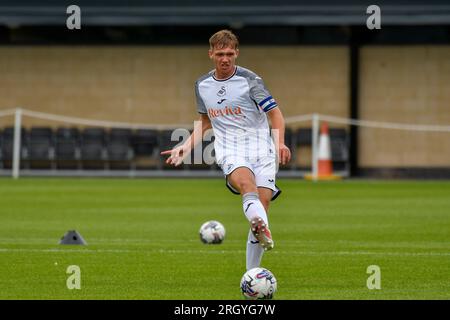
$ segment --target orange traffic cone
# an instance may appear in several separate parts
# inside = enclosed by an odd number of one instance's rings
[[[332,176],[332,171],[331,150],[328,125],[326,122],[322,122],[321,131],[319,139],[318,165],[318,174],[319,178],[324,177]]]
[[[329,132],[328,125],[326,122],[323,122],[321,128],[319,140],[318,159],[318,173],[316,178],[311,174],[306,176],[307,179],[328,180],[336,180],[342,178],[339,176],[333,175],[333,170],[331,156],[331,148]]]

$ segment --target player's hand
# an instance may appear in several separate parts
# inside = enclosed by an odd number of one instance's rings
[[[183,161],[188,154],[189,150],[187,150],[187,148],[183,146],[180,146],[170,150],[163,151],[159,154],[164,155],[170,155],[168,159],[166,160],[166,164],[177,166],[179,166]]]
[[[281,164],[282,165],[286,165],[291,159],[291,152],[289,148],[286,145],[282,144],[281,144],[279,148],[279,161]]]

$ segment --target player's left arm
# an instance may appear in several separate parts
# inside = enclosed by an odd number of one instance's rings
[[[289,148],[285,144],[285,123],[283,115],[281,111],[277,106],[266,113],[270,121],[272,129],[274,135],[274,139],[278,153],[279,158],[279,162],[283,165],[287,164],[291,158],[291,152]]]

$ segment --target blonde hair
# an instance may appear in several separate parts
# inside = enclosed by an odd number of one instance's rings
[[[218,49],[222,49],[228,47],[230,47],[236,49],[238,48],[239,44],[238,38],[236,36],[232,31],[228,30],[220,30],[214,34],[210,37],[209,42],[211,50],[217,47]]]

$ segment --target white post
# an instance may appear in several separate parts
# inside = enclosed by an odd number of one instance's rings
[[[13,157],[12,172],[12,176],[15,180],[19,177],[21,149],[21,130],[22,110],[18,107],[15,112],[14,134],[13,147]]]
[[[318,149],[319,145],[318,141],[319,135],[319,127],[320,123],[319,114],[314,113],[313,115],[312,132],[312,173],[313,181],[317,181],[318,179]]]

